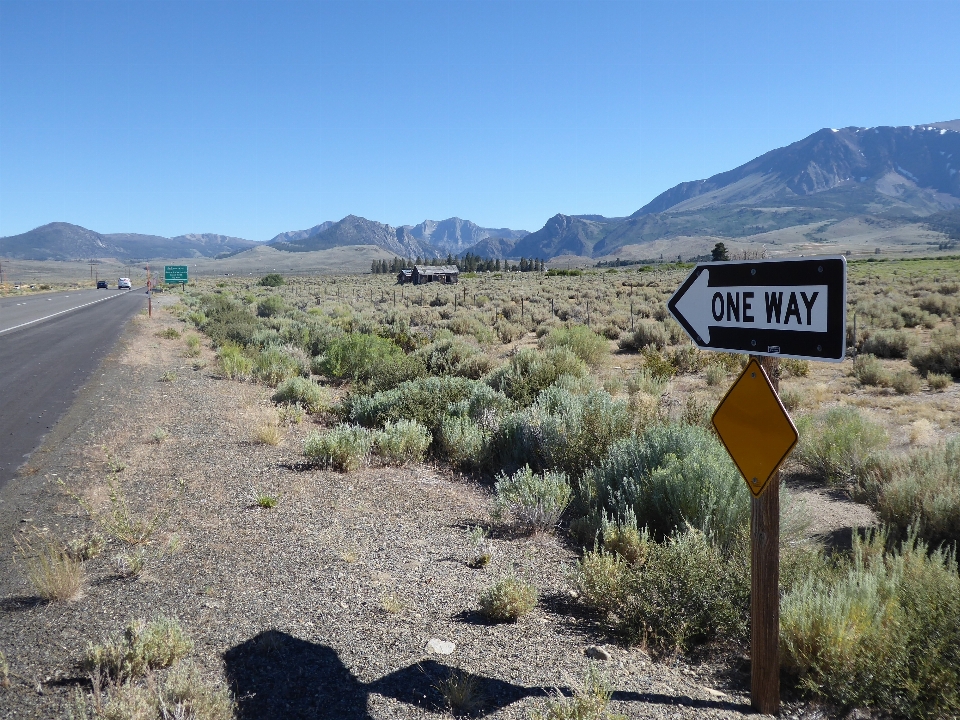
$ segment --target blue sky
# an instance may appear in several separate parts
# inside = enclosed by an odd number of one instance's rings
[[[861,2],[586,2],[283,2],[152,0],[45,2],[0,0],[0,236],[15,234],[52,221],[67,221],[102,232],[138,232],[172,236],[189,232],[216,232],[258,240],[352,213],[396,225],[459,216],[486,226],[537,229],[554,213],[628,215],[677,182],[709,177],[826,127],[918,124],[960,118],[960,2]]]

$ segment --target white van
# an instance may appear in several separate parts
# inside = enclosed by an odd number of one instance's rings
[[[130,289],[132,288],[130,279],[122,277],[118,281],[118,289]]]

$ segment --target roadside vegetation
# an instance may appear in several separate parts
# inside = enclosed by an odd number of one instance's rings
[[[298,413],[311,428],[295,462],[350,472],[366,465],[449,464],[489,484],[493,525],[511,536],[560,532],[582,549],[570,576],[580,610],[627,644],[641,644],[656,654],[686,653],[711,644],[737,648],[748,643],[750,493],[710,426],[712,409],[743,365],[743,357],[697,351],[666,311],[666,301],[687,271],[683,266],[635,270],[565,273],[479,273],[452,286],[396,286],[392,276],[201,281],[181,296],[188,354],[199,347],[190,339],[202,332],[218,355],[216,371],[225,381],[258,383],[271,388],[277,420],[257,430],[257,443],[280,443],[279,426]],[[960,261],[948,260],[851,264],[849,344],[859,357],[841,366],[840,392],[818,383],[808,362],[784,361],[781,393],[802,432],[794,463],[814,481],[872,506],[884,528],[854,539],[852,551],[832,553],[791,533],[787,517],[781,550],[783,667],[796,692],[846,707],[876,707],[903,717],[947,717],[960,713],[960,614],[956,548],[960,534],[960,442],[931,422],[904,446],[896,429],[871,412],[872,403],[886,403],[896,414],[912,396],[935,398],[956,392],[960,366]],[[537,579],[506,575],[477,598],[477,610],[490,622],[516,622],[538,605]],[[576,702],[605,706],[603,685],[594,677]],[[476,568],[490,561],[482,530],[477,539]],[[571,702],[556,700],[545,717],[564,717]]]

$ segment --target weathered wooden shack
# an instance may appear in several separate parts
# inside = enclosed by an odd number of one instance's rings
[[[412,272],[412,280],[413,284],[417,285],[435,282],[447,284],[454,284],[459,282],[459,268],[454,265],[433,266],[415,265]]]
[[[412,282],[413,269],[401,269],[397,277],[397,282],[402,285],[406,283]]]

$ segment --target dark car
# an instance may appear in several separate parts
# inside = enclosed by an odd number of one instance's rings
[[[96,285],[97,289],[108,289],[108,285],[107,281],[103,280],[98,280]]]

